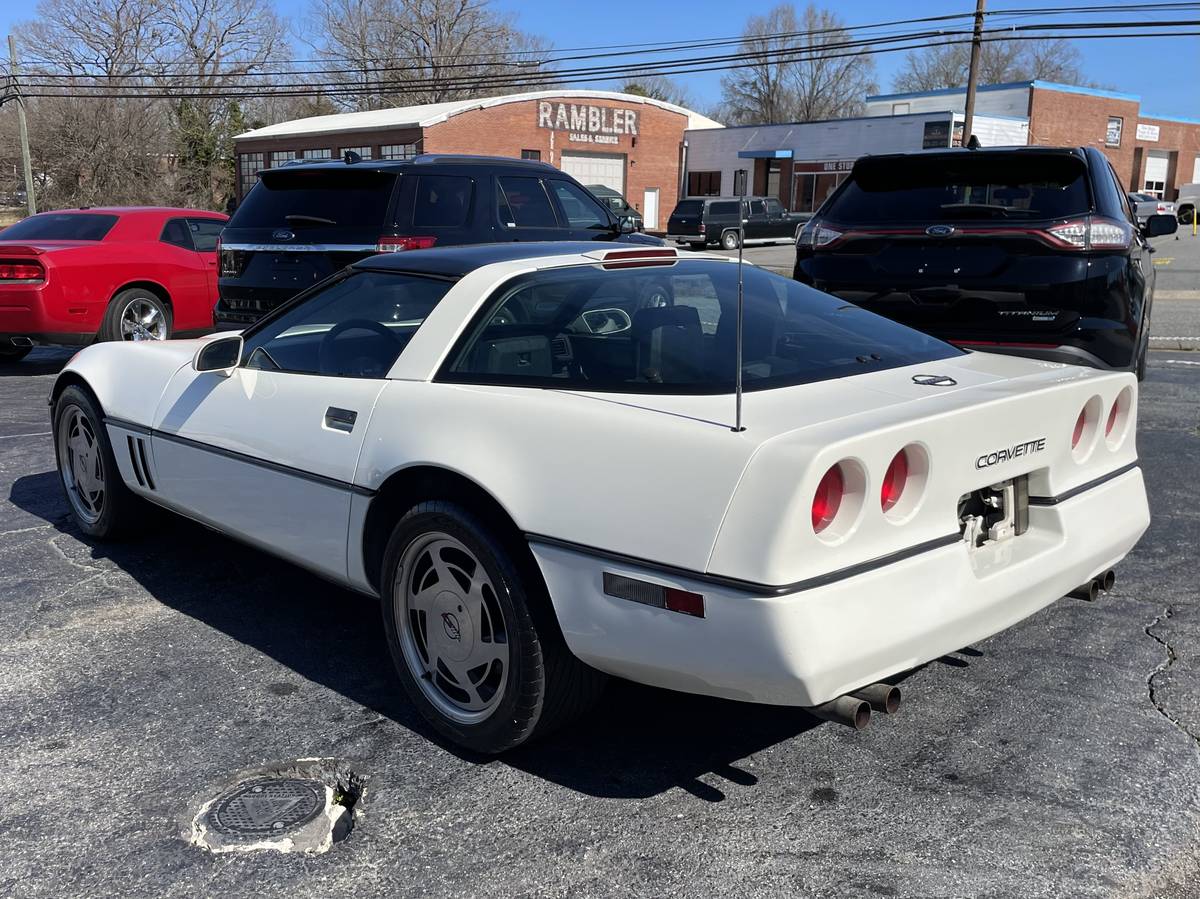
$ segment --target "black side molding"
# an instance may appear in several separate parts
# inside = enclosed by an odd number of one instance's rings
[[[1030,505],[1039,506],[1052,506],[1072,498],[1127,473],[1140,466],[1138,460],[1134,461],[1097,478],[1057,495],[1048,497],[1030,496],[1028,501]]]

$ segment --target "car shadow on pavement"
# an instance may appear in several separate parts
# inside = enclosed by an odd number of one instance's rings
[[[57,374],[80,348],[54,348],[37,348],[21,361],[0,363],[0,377],[27,377]]]
[[[271,658],[300,675],[386,717],[474,763],[496,763],[488,757],[473,756],[445,743],[421,718],[402,691],[388,653],[377,603],[177,516],[156,510],[145,535],[120,543],[93,543],[76,529],[54,470],[18,478],[11,487],[10,502],[80,542],[93,560],[107,559],[137,581],[154,599]],[[646,798],[678,786],[705,801],[722,801],[730,784],[742,789],[758,783],[745,759],[823,724],[801,709],[747,704],[661,690],[613,679],[597,707],[573,727],[503,756],[499,762],[587,795],[610,798]]]

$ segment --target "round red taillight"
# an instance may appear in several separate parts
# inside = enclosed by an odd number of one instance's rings
[[[1105,431],[1106,437],[1110,436],[1115,428],[1120,410],[1120,400],[1118,397],[1113,403],[1106,422]]]
[[[826,472],[819,483],[812,503],[812,524],[814,531],[819,534],[829,526],[837,515],[845,490],[844,478],[840,466],[836,464]]]
[[[1079,444],[1083,436],[1087,420],[1086,407],[1080,411],[1080,412],[1074,427],[1071,444],[1072,449],[1075,449]]]
[[[909,466],[906,450],[901,450],[893,458],[884,476],[881,489],[881,504],[884,512],[890,511],[899,501],[903,493],[908,480]]]

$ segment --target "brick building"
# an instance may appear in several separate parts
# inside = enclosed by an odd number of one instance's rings
[[[1200,119],[1143,113],[1138,95],[1036,80],[979,87],[977,95],[976,114],[1021,117],[1027,122],[1029,145],[1094,146],[1104,151],[1127,188],[1174,200],[1181,184],[1200,182]],[[946,110],[961,113],[965,104],[965,89],[956,89],[871,96],[867,98],[867,113],[873,116],[889,116]]]
[[[684,132],[722,127],[717,122],[679,106],[643,97],[606,91],[562,90],[536,92],[436,104],[313,117],[285,122],[250,131],[236,137],[239,200],[254,183],[258,171],[297,159],[331,159],[351,150],[368,159],[404,159],[423,153],[463,153],[539,159],[563,169],[585,185],[603,184],[620,192],[644,217],[646,230],[661,230],[679,195]]]

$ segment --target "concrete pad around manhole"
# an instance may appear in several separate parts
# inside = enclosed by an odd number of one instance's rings
[[[268,850],[289,853],[320,854],[349,835],[361,813],[366,781],[347,764],[333,759],[306,759],[241,772],[231,780],[212,788],[182,823],[181,837],[194,845],[214,853]]]

